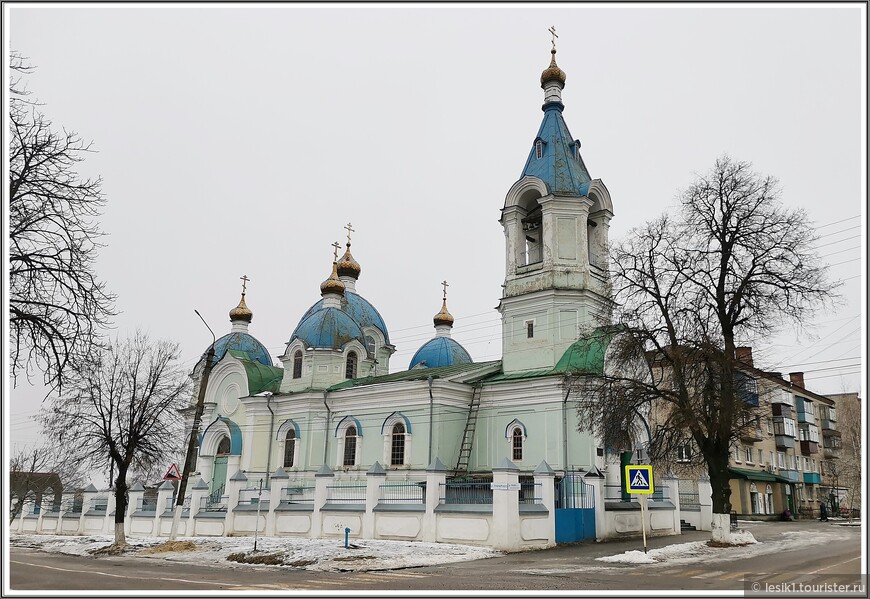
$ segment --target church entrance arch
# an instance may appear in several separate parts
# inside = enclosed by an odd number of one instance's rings
[[[219,442],[217,450],[215,454],[212,478],[210,487],[212,500],[214,502],[219,502],[222,495],[225,489],[226,484],[228,457],[230,454],[230,438],[224,435]]]

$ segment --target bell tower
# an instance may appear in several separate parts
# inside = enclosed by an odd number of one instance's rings
[[[520,178],[508,191],[500,220],[504,230],[506,246],[506,277],[498,309],[502,316],[503,334],[503,369],[505,373],[552,368],[584,329],[609,323],[612,304],[607,266],[608,227],[614,212],[609,193],[601,180],[591,178],[580,153],[580,141],[572,137],[562,116],[564,108],[561,97],[567,75],[556,64],[556,49],[553,41],[551,63],[541,76],[541,86],[544,91],[543,120],[531,148]]]

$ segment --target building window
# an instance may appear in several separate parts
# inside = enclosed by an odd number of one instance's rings
[[[541,160],[542,156],[542,141],[540,140],[536,140],[535,144],[536,158]]]
[[[753,463],[752,448],[744,448],[744,450],[745,462],[749,463]]]
[[[767,430],[768,434],[772,434],[773,432],[773,422],[771,418],[767,418]]]
[[[735,447],[734,450],[734,461],[738,463],[740,463],[740,453],[739,448]]]
[[[291,427],[286,434],[284,452],[284,461],[283,465],[285,468],[294,466],[296,442],[296,431]]]
[[[396,423],[392,429],[391,456],[391,465],[403,465],[405,461],[405,426],[401,423]]]
[[[526,321],[526,326],[527,338],[531,338],[530,339],[534,337],[534,321]]]
[[[303,355],[301,349],[295,352],[293,359],[293,373],[292,378],[297,379],[301,378],[302,374]]]
[[[512,459],[515,461],[521,461],[523,458],[523,433],[521,427],[515,427],[512,433]]]
[[[357,374],[357,353],[352,351],[348,353],[346,361],[346,369],[345,376],[347,379],[351,379],[356,378]]]
[[[354,466],[356,461],[356,456],[357,432],[355,426],[351,425],[346,429],[344,439],[344,448],[342,466]]]
[[[782,469],[786,469],[786,465],[785,454],[782,452],[777,452],[778,462],[778,467]]]
[[[220,440],[216,453],[216,457],[221,457],[228,456],[230,453],[231,446],[229,437],[225,436]]]
[[[677,446],[677,462],[686,462],[690,461],[691,457],[691,445],[687,443],[687,444]]]
[[[758,450],[758,463],[759,465],[763,465],[764,460],[763,459],[763,450],[759,449]]]

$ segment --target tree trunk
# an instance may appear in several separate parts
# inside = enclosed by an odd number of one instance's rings
[[[126,481],[126,470],[119,466],[118,470],[118,474],[115,481],[115,498],[116,502],[114,534],[114,545],[126,545],[126,540],[124,526],[128,503],[128,489]]]
[[[717,453],[707,458],[708,470],[712,493],[712,509],[713,513],[726,514],[730,514],[731,508],[730,498],[731,492],[730,481],[730,477],[727,469],[729,456],[726,452],[724,456]]]

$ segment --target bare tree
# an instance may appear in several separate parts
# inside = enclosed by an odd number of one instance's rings
[[[100,329],[108,325],[114,314],[114,297],[94,275],[94,262],[102,233],[95,221],[105,203],[100,179],[82,178],[74,169],[92,149],[74,131],[57,132],[22,85],[21,78],[32,70],[25,59],[14,52],[11,56],[10,98],[9,263],[9,305],[11,368],[14,382],[23,370],[29,378],[34,368],[43,371],[45,385],[55,389],[62,383],[68,366],[84,357],[90,349],[101,341]]]
[[[26,446],[13,452],[10,458],[9,470],[10,492],[10,523],[20,515],[25,504],[30,500],[40,505],[44,496],[48,494],[56,501],[64,490],[80,489],[84,486],[85,476],[80,462],[70,458],[69,454],[56,445],[43,445],[41,446]]]
[[[680,196],[680,209],[675,216],[663,216],[631,231],[624,241],[612,248],[614,296],[619,306],[616,317],[624,331],[610,342],[608,372],[599,377],[585,377],[578,407],[581,426],[594,428],[607,444],[625,440],[619,438],[639,413],[651,418],[650,458],[665,461],[688,442],[698,451],[695,460],[705,464],[710,480],[714,514],[730,512],[729,455],[731,445],[745,427],[754,426],[758,401],[752,378],[744,375],[735,351],[738,345],[751,344],[752,339],[770,334],[787,321],[802,323],[831,298],[837,285],[827,281],[825,271],[812,247],[815,236],[804,211],[782,207],[776,179],[753,172],[749,163],[736,162],[724,156]]]
[[[846,506],[849,512],[851,521],[855,508],[860,509],[862,493],[862,461],[861,457],[862,449],[862,422],[860,401],[857,393],[843,393],[835,396],[838,421],[837,426],[841,433],[841,456],[839,460],[831,460],[838,474],[838,485],[846,487]]]
[[[85,363],[76,364],[70,375],[70,381],[65,394],[51,399],[49,406],[40,416],[45,432],[84,463],[94,467],[103,466],[107,461],[112,464],[114,493],[116,501],[115,530],[115,544],[125,544],[124,521],[128,499],[128,474],[132,471],[147,471],[167,454],[178,453],[179,430],[184,425],[177,412],[189,398],[189,380],[179,361],[179,349],[177,344],[165,341],[152,342],[145,334],[138,332],[128,340],[117,340]]]

